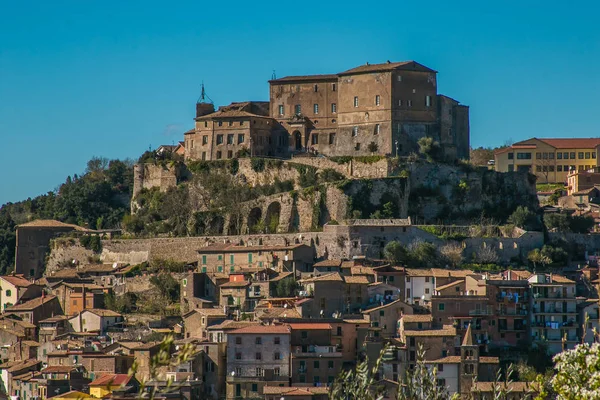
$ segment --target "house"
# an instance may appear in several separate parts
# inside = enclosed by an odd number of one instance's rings
[[[334,272],[342,272],[340,271],[342,260],[338,259],[332,259],[330,260],[325,260],[317,262],[313,266],[313,272],[314,276],[318,276],[329,273]]]
[[[111,310],[90,308],[81,311],[76,315],[68,320],[73,332],[97,332],[100,334],[104,334],[111,327],[122,325],[125,320],[121,314]]]
[[[0,312],[3,312],[6,308],[19,302],[30,300],[35,298],[41,296],[43,288],[39,285],[35,284],[29,280],[25,279],[23,275],[14,275],[0,276]]]
[[[225,283],[220,286],[220,306],[225,310],[227,315],[232,315],[235,313],[239,313],[253,310],[252,306],[256,306],[256,300],[251,302],[249,299],[249,292],[250,282],[245,280],[232,280]]]
[[[537,181],[541,183],[566,183],[570,171],[585,171],[593,169],[598,166],[598,148],[600,144],[600,138],[532,138],[514,144],[501,150],[497,150],[494,155],[495,161],[495,170],[499,172],[528,171],[537,176]]]
[[[410,305],[400,300],[396,300],[391,302],[362,311],[362,313],[370,323],[370,327],[372,331],[370,337],[392,337],[396,335],[398,331],[398,320],[405,314],[413,314],[413,307]]]
[[[250,326],[260,325],[260,323],[256,321],[238,321],[227,319],[220,323],[213,325],[208,326],[207,330],[208,332],[208,339],[210,342],[223,343],[227,343],[227,335],[231,332],[238,329]]]
[[[95,398],[104,398],[111,395],[114,390],[128,386],[133,387],[136,391],[139,387],[139,382],[133,377],[126,374],[106,374],[89,383],[89,391],[91,396]]]
[[[327,323],[299,322],[301,323],[290,323],[289,325],[291,332],[291,360],[292,384],[309,384],[313,386],[330,385],[334,382],[337,372],[341,370],[343,361],[341,350],[332,344],[332,326]]]
[[[271,400],[290,399],[297,400],[327,400],[329,397],[329,387],[295,386],[264,386],[263,388],[264,400]]]
[[[183,319],[185,328],[185,338],[191,338],[208,339],[208,332],[207,330],[210,326],[220,324],[226,319],[226,315],[221,308],[204,308],[200,309],[194,309],[183,315]]]
[[[16,377],[37,372],[41,369],[41,361],[33,359],[31,360],[27,360],[7,362],[0,364],[0,393],[5,393],[10,396],[19,396],[18,389],[14,386],[13,382]]]
[[[46,296],[42,294],[43,296],[8,307],[4,310],[4,314],[13,314],[25,321],[35,325],[41,320],[63,314],[60,304],[57,297],[52,295],[48,295]]]
[[[582,329],[582,340],[590,344],[595,342],[596,340],[594,332],[600,332],[600,326],[599,299],[587,299],[587,300],[576,305],[579,315],[579,323]]]
[[[333,314],[346,312],[347,307],[346,298],[346,286],[343,278],[338,272],[333,272],[325,275],[301,280],[299,282],[303,287],[303,293],[313,297],[311,303],[303,306],[301,314],[303,318],[308,318],[331,317]]]
[[[80,366],[65,365],[63,366],[52,366],[42,369],[39,373],[39,379],[37,379],[37,394],[43,399],[48,397],[66,393],[72,390],[77,390],[81,391],[85,389],[90,381],[87,377],[87,372],[84,367]]]
[[[423,306],[428,304],[434,292],[435,286],[435,278],[432,273],[431,269],[413,269],[405,268],[405,290],[406,290],[404,298],[408,304],[421,305]]]
[[[48,397],[48,399],[57,400],[72,400],[93,399],[93,397],[87,393],[86,393],[79,391],[73,390],[68,392],[51,397]]]
[[[235,330],[229,333],[227,337],[227,398],[239,397],[244,398],[250,398],[263,395],[262,388],[267,385],[275,386],[280,384],[287,385],[290,378],[290,328],[282,325],[267,325],[263,326],[250,326]]]
[[[85,309],[104,308],[104,297],[108,290],[96,284],[83,282],[72,283],[62,282],[58,282],[51,285],[52,294],[56,295],[59,300],[65,315],[71,316],[76,314]]]
[[[539,389],[539,385],[534,382],[523,382],[514,381],[506,383],[504,382],[497,384],[493,382],[474,382],[472,386],[471,393],[473,400],[484,400],[493,398],[494,394],[500,392],[505,393],[504,398],[507,400],[525,400],[535,398],[540,393]]]
[[[455,355],[460,344],[460,337],[457,333],[456,329],[451,325],[445,325],[441,327],[433,327],[430,329],[403,329],[402,325],[399,334],[401,342],[406,344],[408,355],[407,360],[409,364],[409,368],[416,363],[417,357],[417,351],[421,345],[425,351],[425,359],[429,360],[442,358],[448,356]]]

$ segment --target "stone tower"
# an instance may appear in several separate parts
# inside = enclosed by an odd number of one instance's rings
[[[469,324],[461,346],[461,353],[459,390],[461,394],[466,394],[470,393],[473,382],[477,378],[479,366],[479,347],[476,343],[474,344],[472,335],[471,324]]]

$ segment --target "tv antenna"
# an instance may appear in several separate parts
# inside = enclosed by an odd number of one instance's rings
[[[206,95],[204,83],[202,81],[201,88],[201,93],[200,97],[197,102],[198,103],[208,103],[213,104],[213,102],[211,98],[207,95]],[[208,100],[208,101],[205,100],[209,99]]]

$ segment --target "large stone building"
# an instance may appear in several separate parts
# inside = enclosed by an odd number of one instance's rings
[[[367,64],[336,74],[322,75],[292,76],[270,80],[270,101],[233,103],[215,112],[212,104],[201,102],[197,104],[196,128],[185,133],[185,158],[189,160],[212,160],[234,158],[240,154],[285,156],[308,151],[321,153],[330,156],[357,156],[374,154],[405,156],[418,149],[417,142],[422,137],[431,137],[440,143],[443,157],[450,160],[469,157],[469,108],[450,98],[437,93],[437,72],[414,61]]]

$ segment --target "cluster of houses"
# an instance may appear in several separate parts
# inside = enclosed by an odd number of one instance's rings
[[[492,383],[500,367],[499,355],[508,350],[521,351],[536,346],[552,355],[583,341],[592,342],[599,327],[598,267],[563,269],[561,274],[508,270],[495,274],[443,268],[417,269],[359,257],[349,260],[329,259],[315,262],[309,246],[298,244],[287,246],[240,246],[225,244],[199,248],[196,268],[180,278],[181,316],[141,318],[134,314],[122,315],[106,308],[106,298],[127,279],[124,274],[132,266],[95,264],[61,270],[34,281],[17,274],[0,277],[0,396],[23,400],[94,398],[137,398],[140,391],[158,389],[155,397],[179,399],[325,399],[339,374],[367,357],[372,364],[384,350],[374,389],[383,389],[386,398],[395,398],[400,380],[421,360],[437,372],[438,384],[455,393],[483,398],[493,387]],[[172,361],[157,371],[152,365],[157,354],[165,349],[160,339],[170,333],[175,339],[167,349]],[[515,399],[535,392],[535,386],[514,381],[512,391]],[[178,364],[185,345],[193,345],[192,354]]]

